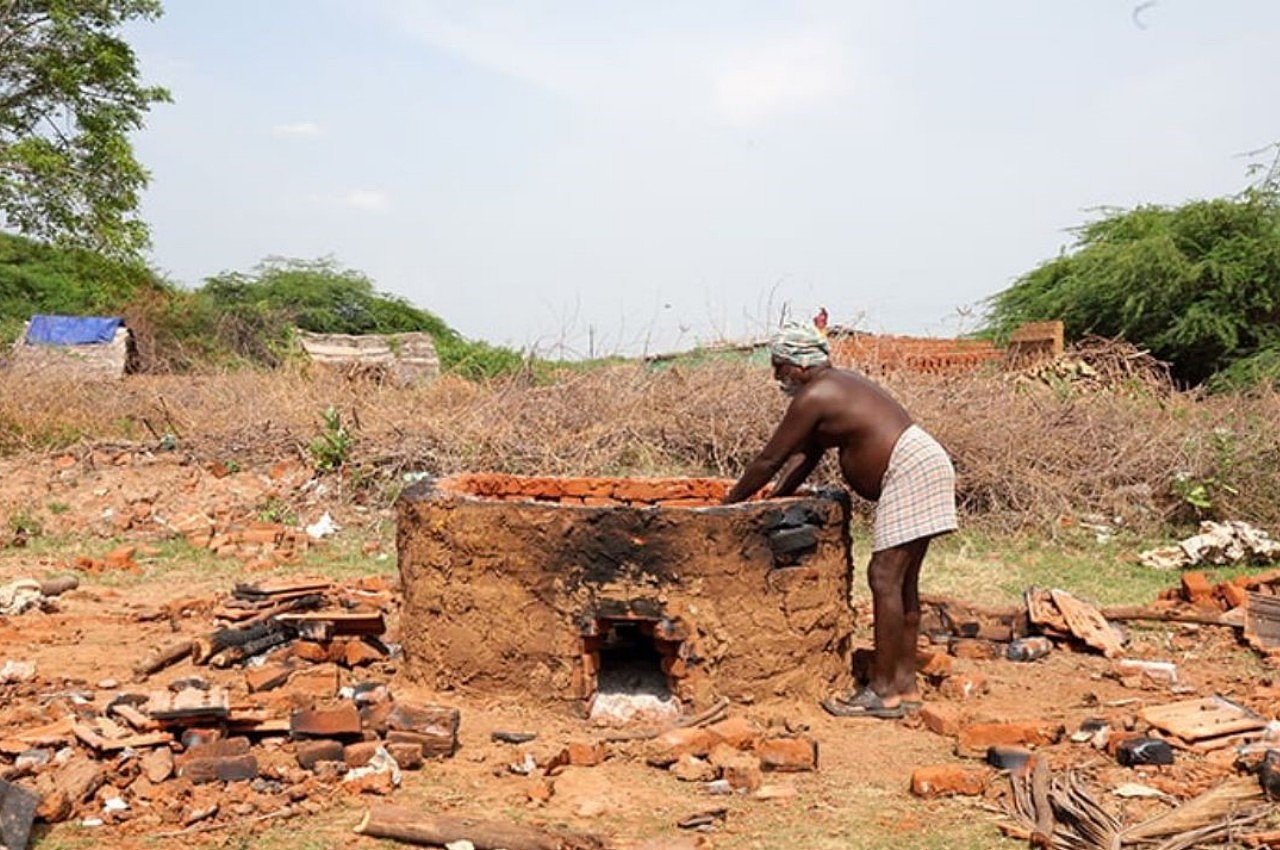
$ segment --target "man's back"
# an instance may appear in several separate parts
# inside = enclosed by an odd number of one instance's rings
[[[861,497],[872,500],[879,499],[881,481],[898,438],[913,422],[904,407],[880,386],[856,372],[830,367],[822,370],[796,393],[791,405],[815,423],[810,436],[820,447],[837,449],[843,475],[850,487]]]

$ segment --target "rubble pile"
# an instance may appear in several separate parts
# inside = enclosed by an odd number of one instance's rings
[[[395,698],[384,681],[395,669],[395,647],[382,642],[385,613],[393,604],[392,587],[380,576],[335,585],[325,581],[286,581],[238,585],[230,596],[203,604],[170,606],[168,613],[182,632],[193,610],[208,610],[216,619],[217,629],[179,637],[138,664],[136,681],[125,685],[108,678],[95,683],[42,679],[34,669],[0,687],[1,704],[20,707],[7,713],[0,738],[0,790],[6,799],[37,799],[31,815],[48,823],[77,818],[83,825],[124,824],[186,828],[227,818],[274,817],[319,810],[327,796],[338,792],[387,794],[400,780],[400,770],[420,768],[426,759],[449,758],[456,750],[460,711],[445,706],[416,704]],[[156,689],[151,676],[182,661],[193,669]]]
[[[138,571],[133,555],[145,550],[147,540],[164,540],[180,537],[192,545],[224,557],[240,559],[248,569],[267,570],[294,563],[321,537],[330,532],[319,515],[325,487],[304,464],[280,460],[264,470],[250,471],[219,460],[201,460],[181,452],[96,448],[81,455],[65,454],[11,469],[12,477],[0,493],[0,516],[9,516],[13,532],[0,545],[23,546],[34,536],[92,533],[104,538],[128,537],[137,542],[121,546],[102,557],[76,556],[63,566],[89,573],[119,570]],[[292,515],[318,514],[310,527]]]
[[[1139,560],[1143,565],[1162,570],[1182,569],[1199,565],[1219,566],[1233,564],[1267,565],[1280,559],[1280,543],[1271,539],[1267,532],[1243,521],[1228,521],[1224,522],[1202,521],[1197,534],[1189,537],[1174,545],[1154,548],[1140,553]]]
[[[1009,812],[1011,822],[1001,825],[1006,834],[1030,840],[1034,846],[1119,846],[1089,843],[1100,835],[1145,834],[1198,838],[1208,844],[1244,839],[1251,846],[1274,846],[1279,835],[1264,830],[1280,785],[1269,778],[1267,764],[1280,764],[1280,688],[1270,679],[1233,684],[1188,681],[1174,660],[1135,656],[1126,634],[1109,619],[1182,621],[1185,625],[1166,643],[1171,654],[1210,649],[1208,641],[1244,636],[1269,659],[1272,650],[1258,642],[1258,635],[1280,635],[1280,629],[1250,625],[1262,599],[1270,606],[1280,589],[1280,570],[1212,585],[1201,573],[1184,573],[1181,586],[1164,593],[1151,606],[1097,610],[1061,591],[1032,588],[1025,593],[1026,607],[986,609],[944,598],[925,598],[924,632],[934,647],[920,649],[916,666],[926,684],[926,699],[917,721],[928,730],[953,739],[957,761],[917,766],[911,779],[911,792],[920,797],[979,796]],[[1085,668],[1096,670],[1085,680],[1114,682],[1135,695],[1105,700],[1086,690],[1079,703],[1052,714],[1020,717],[983,708],[993,682],[1001,681],[1000,666],[1016,662],[1053,665],[1058,676],[1081,675]],[[1048,637],[1047,650],[1035,655],[1013,652],[1020,642]],[[1102,669],[1071,660],[1074,653],[1106,656],[1110,666]],[[1099,800],[1124,798],[1123,817]],[[1230,632],[1203,633],[1204,624],[1238,627]],[[1097,823],[1080,818],[1080,810],[1094,813]]]

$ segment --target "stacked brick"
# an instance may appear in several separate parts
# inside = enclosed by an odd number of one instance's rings
[[[721,479],[691,478],[572,478],[531,477],[491,473],[465,473],[441,480],[442,492],[494,501],[533,501],[571,506],[582,505],[597,507],[706,507],[717,504],[723,499],[732,483]]]
[[[854,366],[865,370],[886,373],[895,371],[930,374],[959,374],[973,371],[988,364],[1001,362],[1004,352],[986,340],[918,337],[861,333],[850,333],[831,337],[831,352],[833,362],[840,366]]]

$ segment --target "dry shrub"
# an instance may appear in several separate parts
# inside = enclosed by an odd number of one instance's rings
[[[362,482],[396,482],[406,470],[443,474],[467,470],[556,475],[737,475],[768,437],[785,406],[767,367],[745,363],[711,362],[658,369],[637,364],[562,373],[554,383],[534,383],[526,375],[479,385],[449,376],[429,385],[409,388],[350,381],[329,373],[291,369],[193,377],[131,376],[119,382],[61,384],[0,373],[0,451],[11,453],[115,442],[155,446],[168,433],[196,460],[220,459],[245,465],[289,457],[309,461],[307,446],[324,428],[323,412],[332,405],[355,437],[344,470]],[[882,381],[953,454],[958,472],[960,504],[968,522],[997,530],[1055,527],[1060,518],[1094,514],[1144,529],[1201,515],[1227,516],[1267,525],[1280,519],[1280,395],[1195,398],[1130,373],[1117,385],[1012,380],[997,373],[945,377],[887,375]],[[1202,484],[1211,504],[1196,509],[1187,498],[1188,485]],[[825,484],[836,481],[835,465],[827,461],[815,476]],[[377,497],[394,491],[374,486]]]

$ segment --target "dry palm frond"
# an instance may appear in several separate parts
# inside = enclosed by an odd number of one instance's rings
[[[1263,791],[1256,777],[1243,776],[1228,779],[1206,792],[1159,816],[1126,828],[1119,834],[1123,843],[1132,844],[1155,839],[1183,836],[1189,833],[1237,824],[1259,812],[1266,813]]]
[[[1033,845],[1038,843],[1056,850],[1121,850],[1125,847],[1142,846],[1160,850],[1185,850],[1224,842],[1239,834],[1240,830],[1273,814],[1275,808],[1265,802],[1261,787],[1254,776],[1235,777],[1159,816],[1125,827],[1088,793],[1079,773],[1072,771],[1051,780],[1047,797],[1055,824],[1048,842],[1043,841],[1044,814],[1037,804],[1032,772],[1010,774],[1015,809],[1010,814],[1025,833],[1031,836]]]

